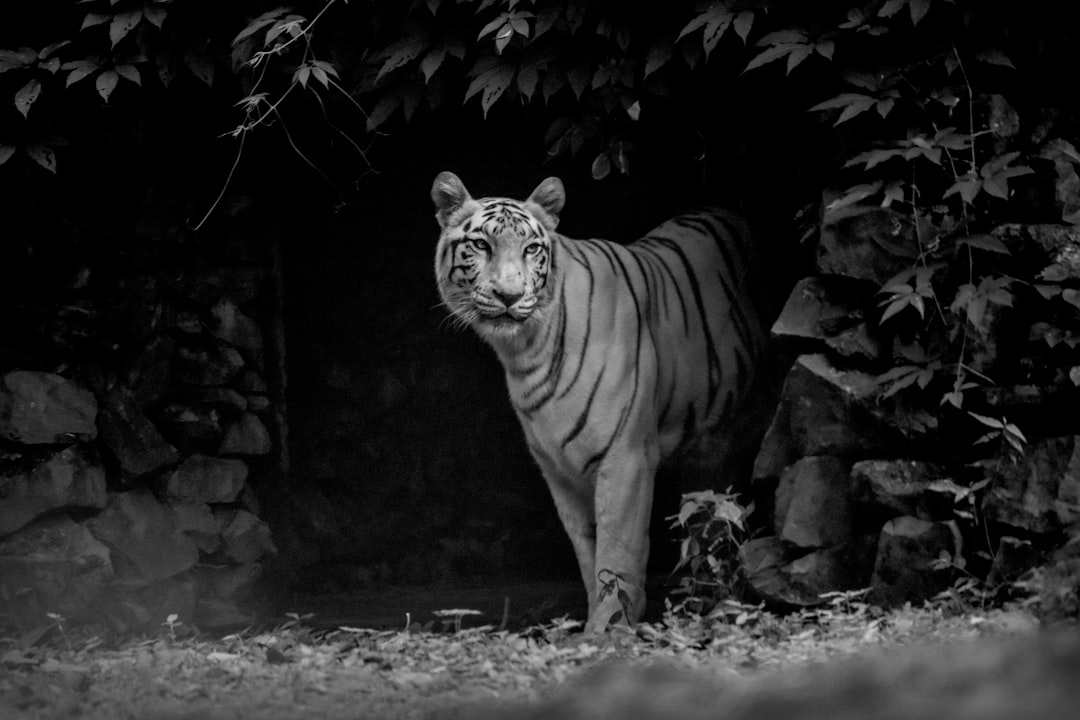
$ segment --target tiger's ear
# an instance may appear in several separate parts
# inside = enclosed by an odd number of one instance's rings
[[[565,203],[565,191],[562,181],[555,177],[549,177],[541,182],[529,197],[527,201],[536,204],[545,213],[547,222],[543,222],[546,228],[553,231],[559,222],[559,215]]]
[[[436,217],[441,227],[446,227],[451,215],[465,204],[471,197],[459,177],[450,171],[444,171],[439,173],[435,179],[431,189],[431,196],[436,208]]]

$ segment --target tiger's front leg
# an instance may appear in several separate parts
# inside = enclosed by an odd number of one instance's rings
[[[602,632],[610,624],[617,622],[634,623],[644,615],[646,601],[645,592],[646,569],[649,551],[649,528],[656,471],[659,459],[658,449],[652,443],[637,447],[613,447],[601,464],[597,477],[594,497],[596,518],[595,602],[591,601],[586,632]]]

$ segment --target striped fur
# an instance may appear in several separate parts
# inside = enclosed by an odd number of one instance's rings
[[[649,524],[656,467],[704,431],[735,412],[761,354],[765,334],[746,293],[750,234],[742,218],[721,210],[677,216],[628,246],[601,240],[571,240],[554,232],[565,197],[561,182],[549,177],[524,202],[500,198],[472,199],[457,176],[444,171],[436,179],[431,192],[442,231],[436,252],[436,278],[446,308],[493,346],[504,367],[510,396],[531,451],[547,482],[578,559],[589,600],[588,630],[599,631],[616,619],[637,620],[643,612]]]

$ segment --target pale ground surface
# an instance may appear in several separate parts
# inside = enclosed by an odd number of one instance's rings
[[[172,639],[164,628],[161,636],[111,646],[106,638],[85,630],[70,632],[71,650],[57,633],[33,645],[9,640],[0,646],[0,716],[6,720],[69,718],[151,719],[158,718],[306,718],[425,718],[434,715],[467,718],[495,703],[530,701],[557,693],[596,666],[608,662],[671,662],[736,682],[857,654],[886,655],[904,645],[937,642],[963,643],[977,638],[1034,634],[1038,625],[1026,610],[970,610],[956,615],[937,609],[906,609],[882,615],[858,603],[781,618],[749,608],[732,610],[725,621],[684,620],[642,625],[637,631],[594,640],[551,626],[518,632],[498,631],[500,610],[484,609],[488,626],[456,632],[405,632],[403,618],[398,627],[383,630],[335,624],[333,603],[326,603],[326,617],[261,632],[247,632],[217,639]],[[427,607],[434,601],[398,597],[399,609]],[[434,602],[470,599],[450,593]],[[548,587],[537,594],[541,601],[559,587]],[[385,607],[379,611],[392,621],[396,611]],[[480,604],[493,602],[474,595]]]

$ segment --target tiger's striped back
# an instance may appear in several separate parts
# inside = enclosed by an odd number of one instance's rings
[[[641,615],[653,486],[657,465],[709,428],[736,413],[763,350],[765,334],[748,292],[753,238],[745,221],[729,211],[713,210],[677,216],[628,246],[602,240],[574,240],[554,232],[563,201],[562,184],[549,178],[525,201],[496,198],[472,199],[455,175],[442,173],[431,190],[443,230],[436,253],[436,274],[444,305],[494,347],[504,367],[509,394],[530,448],[548,484],[576,552],[589,598],[589,629],[603,629],[614,615],[632,621]],[[612,604],[605,569],[630,587],[618,604]]]

